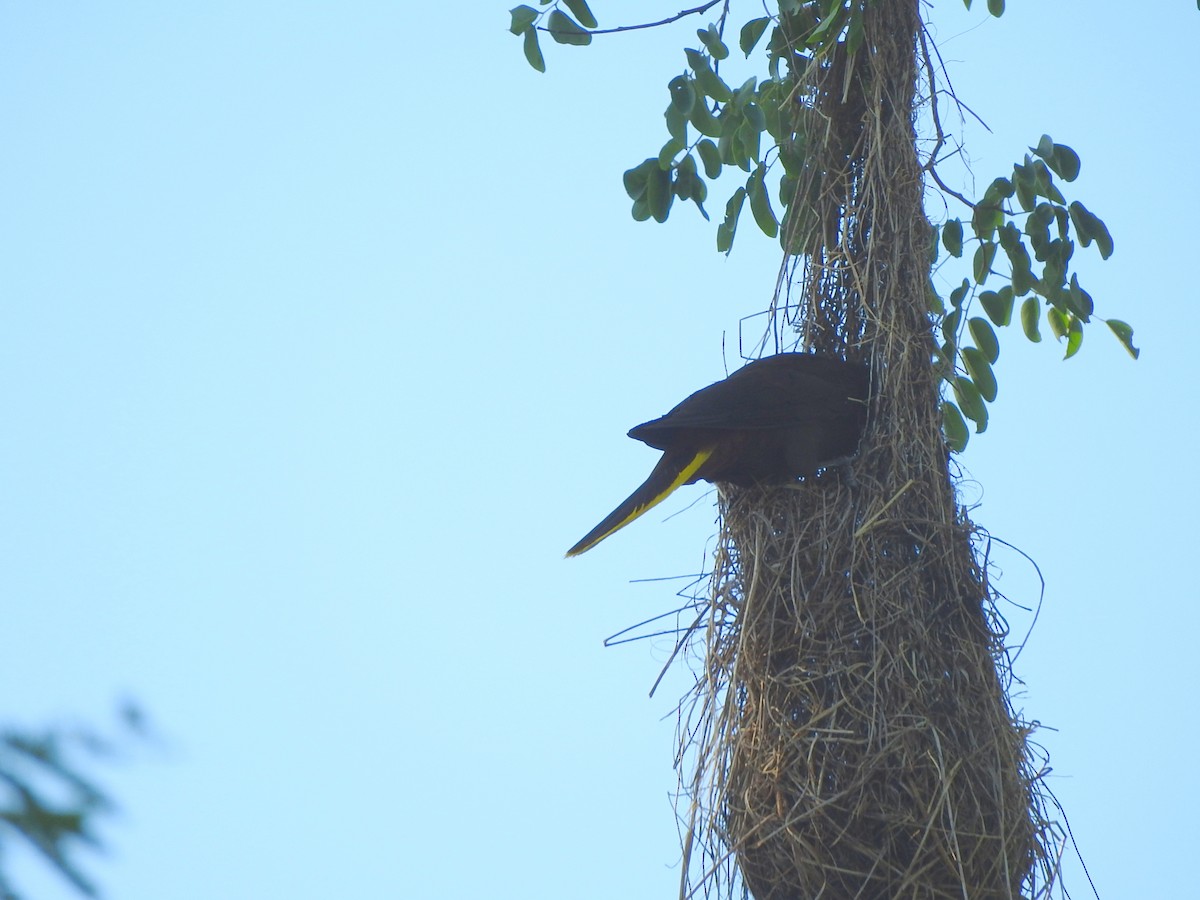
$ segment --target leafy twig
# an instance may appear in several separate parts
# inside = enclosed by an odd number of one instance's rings
[[[617,33],[652,28],[672,23],[690,15],[703,13],[724,0],[710,0],[710,2],[695,8],[683,10],[673,16],[655,22],[633,25],[628,25],[605,29],[589,29],[587,33],[593,35]],[[542,28],[538,30],[550,32],[549,28]]]

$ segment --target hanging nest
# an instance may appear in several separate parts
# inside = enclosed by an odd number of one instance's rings
[[[853,485],[835,473],[793,491],[758,489],[725,493],[704,687],[711,721],[692,749],[705,777],[700,806],[709,811],[707,858],[715,867],[705,884],[719,896],[737,896],[732,863],[756,900],[803,898],[1011,898],[1043,895],[1052,880],[1053,859],[1044,848],[1055,839],[1026,756],[1027,728],[1015,720],[1004,693],[1008,678],[1000,624],[992,615],[984,574],[976,566],[964,521],[900,520],[890,513],[919,485],[911,484],[887,510],[871,501],[879,486],[859,473]]]
[[[972,543],[974,528],[958,505],[949,476],[927,299],[932,232],[921,206],[922,180],[912,121],[917,80],[917,8],[914,0],[887,0],[865,10],[865,42],[853,57],[840,46],[796,75],[797,133],[806,135],[808,168],[789,211],[787,293],[772,310],[776,334],[798,329],[803,347],[870,363],[873,381],[870,420],[857,462],[785,488],[721,489],[722,520],[696,689],[682,710],[680,759],[695,767],[683,781],[685,837],[683,896],[740,897],[746,889],[757,900],[948,898],[975,900],[1048,896],[1054,883],[1059,827],[1046,818],[1047,803],[1027,744],[1030,728],[1016,718],[1005,694],[1010,682],[1002,621]]]

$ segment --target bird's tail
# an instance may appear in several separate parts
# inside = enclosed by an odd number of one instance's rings
[[[660,503],[679,487],[689,482],[713,453],[713,448],[705,448],[690,456],[682,456],[668,452],[664,454],[645,482],[583,538],[565,553],[567,557],[578,556]]]

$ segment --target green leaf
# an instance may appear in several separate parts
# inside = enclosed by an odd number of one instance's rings
[[[675,196],[682,200],[690,200],[695,202],[702,216],[707,220],[708,215],[702,203],[707,198],[707,189],[703,180],[698,176],[695,158],[688,153],[675,168],[675,177],[672,190]]]
[[[780,99],[775,88],[776,82],[767,80],[760,88],[757,103],[764,113],[765,129],[774,141],[776,145],[780,145],[785,139],[781,123],[781,112],[779,108]]]
[[[696,148],[698,152],[707,177],[714,179],[720,175],[722,165],[717,147],[712,141],[706,138],[700,141]]]
[[[1078,154],[1069,146],[1061,144],[1055,144],[1053,158],[1047,161],[1054,172],[1068,182],[1075,181],[1080,172],[1081,164]]]
[[[597,28],[598,22],[589,7],[585,0],[562,0],[575,16],[581,24],[587,28]]]
[[[955,352],[957,348],[957,337],[959,325],[961,321],[962,311],[960,308],[955,308],[942,319],[941,326],[941,331],[949,352]]]
[[[759,105],[751,101],[746,104],[743,110],[747,124],[758,132],[762,132],[766,130],[766,120],[765,115]]]
[[[1050,242],[1049,224],[1055,220],[1055,209],[1051,204],[1043,202],[1037,205],[1027,218],[1024,231],[1036,255],[1039,259]]]
[[[981,317],[972,317],[968,322],[968,327],[975,344],[984,355],[988,362],[993,364],[998,360],[999,352],[999,343],[994,331],[989,323]]]
[[[976,236],[982,239],[990,239],[997,229],[1003,224],[1004,214],[999,205],[981,203],[977,204],[972,214],[972,228]]]
[[[662,147],[657,158],[657,163],[660,168],[666,170],[670,169],[674,159],[686,146],[684,142],[675,138],[671,138]]]
[[[736,137],[747,162],[759,162],[760,148],[761,130],[755,129],[748,119],[743,120],[736,133]]]
[[[1081,346],[1083,338],[1083,323],[1076,316],[1071,316],[1069,322],[1067,334],[1067,348],[1063,359],[1068,359],[1075,355],[1079,350]]]
[[[572,19],[560,10],[556,9],[550,13],[548,21],[548,30],[554,40],[561,44],[580,46],[585,46],[591,43],[592,36]]]
[[[1060,339],[1067,333],[1068,327],[1068,322],[1066,314],[1056,307],[1050,307],[1047,311],[1046,319],[1051,331],[1056,340]]]
[[[942,299],[933,288],[932,283],[927,281],[925,293],[926,301],[926,310],[934,316],[943,317],[946,313],[945,305]]]
[[[998,236],[998,241],[1002,248],[1008,253],[1021,242],[1021,231],[1011,222],[1006,222],[999,231]]]
[[[747,58],[759,41],[771,21],[770,17],[763,17],[750,20],[742,26],[739,37],[739,46]]]
[[[994,179],[985,192],[982,201],[983,206],[996,207],[1001,206],[1003,201],[1013,196],[1015,188],[1011,180],[1000,177]]]
[[[989,318],[995,325],[1003,327],[1010,325],[1014,303],[1014,292],[1010,286],[1006,286],[998,292],[986,291],[979,293],[979,300]]]
[[[648,204],[651,216],[659,223],[665,222],[668,217],[673,198],[670,172],[663,169],[656,163],[648,172],[645,198]]]
[[[1060,205],[1065,203],[1065,199],[1055,184],[1049,169],[1043,161],[1037,160],[1032,163],[1033,181],[1037,193]]]
[[[850,9],[850,20],[846,32],[845,44],[848,54],[853,56],[862,45],[865,35],[862,10],[855,8]]]
[[[786,173],[797,177],[805,171],[807,160],[806,152],[807,146],[803,135],[796,135],[793,139],[785,140],[779,147],[779,160],[783,163]],[[819,174],[814,173],[814,180],[819,180]]]
[[[728,256],[731,251],[734,235],[736,230],[736,226],[731,227],[723,222],[717,229],[717,252],[725,254]]]
[[[668,88],[671,98],[671,107],[684,116],[690,115],[696,101],[696,93],[691,80],[687,75],[678,75],[668,83]]]
[[[975,384],[969,378],[962,376],[956,376],[952,384],[958,407],[966,417],[972,420],[976,426],[976,433],[980,433],[986,430],[988,419],[987,410],[979,390]]]
[[[1081,244],[1086,248],[1094,239],[1103,259],[1107,259],[1112,255],[1114,247],[1112,238],[1104,222],[1084,207],[1082,203],[1076,201],[1071,203],[1068,209],[1071,221],[1080,239]]]
[[[1078,154],[1069,146],[1053,142],[1049,135],[1042,135],[1037,148],[1031,148],[1035,154],[1045,161],[1054,172],[1068,182],[1074,181],[1078,176],[1081,166]]]
[[[722,162],[728,165],[735,165],[747,172],[751,171],[750,162],[738,137],[738,132],[734,131],[725,131],[718,140],[718,150]],[[723,122],[730,125],[734,117],[723,117]]]
[[[714,24],[710,24],[707,29],[697,30],[697,35],[713,58],[719,61],[727,58],[729,54],[728,48],[724,43],[717,28]]]
[[[719,138],[722,134],[722,124],[720,120],[714,117],[708,107],[707,103],[698,98],[692,109],[689,119],[690,123],[702,134],[708,137]]]
[[[989,240],[984,240],[976,250],[973,262],[973,274],[976,283],[981,285],[985,282],[995,258],[997,250],[997,244]]]
[[[1031,178],[1024,176],[1023,167],[1014,166],[1014,185],[1019,205],[1023,211],[1028,212],[1035,208],[1036,192]]]
[[[782,206],[786,207],[790,205],[795,196],[796,188],[796,179],[789,175],[785,174],[780,179],[778,190],[778,198]]]
[[[1084,322],[1089,320],[1094,311],[1094,303],[1089,293],[1080,286],[1077,275],[1072,274],[1069,284],[1069,288],[1066,294],[1067,303],[1073,314]]]
[[[1133,331],[1132,327],[1123,321],[1114,319],[1109,319],[1105,321],[1109,328],[1118,339],[1133,358],[1136,359],[1140,356],[1140,350],[1133,345],[1132,340]],[[1200,5],[1200,0],[1198,0],[1198,5]]]
[[[998,387],[992,368],[984,354],[978,349],[974,347],[962,347],[961,353],[967,372],[984,400],[990,403],[995,401],[997,395]]]
[[[515,35],[522,35],[536,20],[538,16],[538,11],[526,5],[520,5],[510,10],[511,20],[509,31]]]
[[[746,103],[753,101],[756,95],[757,77],[750,77],[733,93],[732,102],[740,107],[744,107]]]
[[[727,202],[724,222],[717,228],[717,252],[729,253],[731,249],[736,230],[738,219],[746,197],[746,191],[744,187],[739,186]]]
[[[781,64],[784,60],[788,60],[793,71],[804,71],[810,59],[802,53],[796,53],[782,28],[776,25],[771,31],[767,46],[768,70],[770,77],[777,80],[786,77],[781,71]]]
[[[687,118],[673,105],[669,105],[663,114],[669,135],[682,146],[687,146]]]
[[[950,298],[951,304],[956,308],[960,308],[970,289],[970,283],[967,279],[963,279],[962,283],[950,292]]]
[[[840,29],[840,22],[845,12],[845,8],[840,0],[831,5],[831,10],[806,38],[806,42],[810,47],[819,45],[822,36],[826,31],[830,30],[835,23],[839,23],[839,27],[832,32],[835,36]]]
[[[932,366],[939,379],[951,383],[955,375],[954,363],[951,361],[951,357],[956,356],[956,350],[947,346],[943,346],[932,354]]]
[[[1050,206],[1054,220],[1056,224],[1058,235],[1060,239],[1066,240],[1068,236],[1069,217],[1068,212],[1064,207],[1052,204]]]
[[[1038,326],[1040,314],[1040,300],[1036,297],[1028,297],[1022,305],[1020,314],[1022,327],[1028,340],[1035,343],[1040,342],[1041,338]]]
[[[988,0],[987,4],[989,12],[993,17],[998,17],[1002,16],[1005,10],[1005,0]]]
[[[675,166],[675,181],[673,186],[676,196],[685,199],[690,198],[693,189],[692,185],[697,178],[697,169],[694,157],[688,154]]]
[[[1039,286],[1039,290],[1047,296],[1053,298],[1054,294],[1063,289],[1066,283],[1066,273],[1068,264],[1073,252],[1073,242],[1056,240],[1050,243],[1045,252],[1046,261],[1043,267]]]
[[[751,175],[747,182],[746,188],[754,218],[760,229],[770,238],[775,238],[778,233],[778,222],[770,204],[768,193],[765,187],[765,168],[759,164]]]
[[[695,73],[697,83],[703,93],[719,102],[725,102],[731,99],[732,91],[715,73],[705,56],[695,49],[687,48],[685,53],[690,66]]]
[[[643,197],[646,191],[648,178],[651,170],[658,168],[657,160],[649,157],[637,166],[625,171],[623,175],[623,183],[628,196],[635,201]]]
[[[539,44],[536,29],[530,26],[524,33],[523,44],[523,49],[525,57],[531,66],[536,70],[543,73],[547,70]]]
[[[963,452],[969,440],[969,433],[964,418],[956,405],[948,400],[941,403],[943,433],[947,443],[953,452]]]
[[[703,179],[698,176],[695,172],[695,164],[694,158],[689,155],[685,158],[684,163],[690,163],[690,168],[692,175],[690,180],[691,188],[687,198],[695,203],[699,211],[705,220],[709,221],[709,215],[705,209],[703,204],[707,197],[707,186]]]
[[[942,228],[942,242],[947,251],[955,258],[961,258],[963,250],[963,229],[961,219],[951,219]]]
[[[648,202],[644,195],[633,202],[631,213],[633,219],[638,222],[647,221],[650,217],[650,211]]]
[[[1017,296],[1022,296],[1034,287],[1036,279],[1032,271],[1032,261],[1024,244],[1018,240],[1010,250],[1006,250],[1006,254],[1010,260],[1012,289]]]

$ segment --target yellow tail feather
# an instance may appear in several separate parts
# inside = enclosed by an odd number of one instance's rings
[[[677,489],[688,482],[711,456],[714,451],[711,447],[700,450],[681,467],[676,467],[676,458],[669,459],[670,454],[665,454],[645,482],[620,505],[566,553],[567,557],[578,556],[639,517],[664,500]]]

